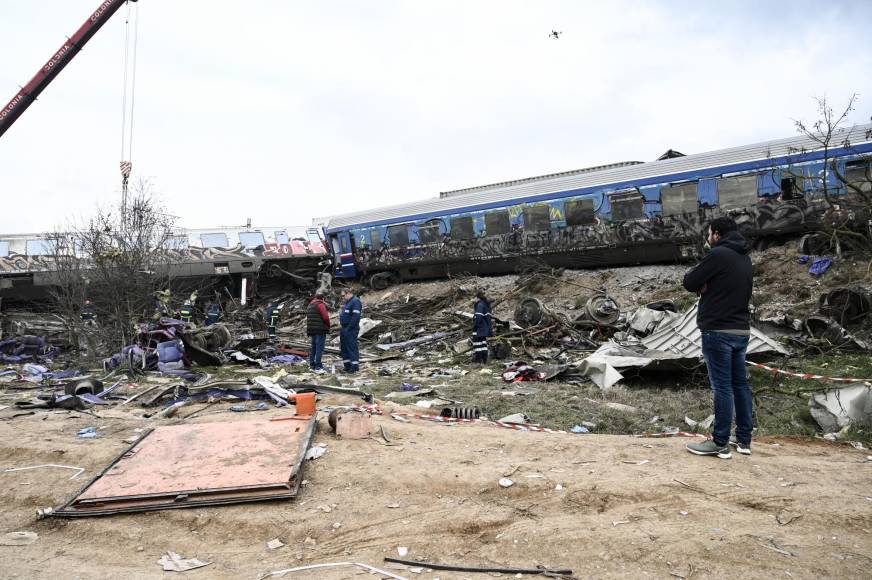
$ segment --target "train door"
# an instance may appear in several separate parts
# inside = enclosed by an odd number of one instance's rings
[[[336,278],[353,278],[357,275],[354,261],[353,246],[353,238],[349,231],[332,233],[329,238],[332,251],[334,258],[334,274]]]

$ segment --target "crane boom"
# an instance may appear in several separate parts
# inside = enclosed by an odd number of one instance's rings
[[[104,0],[85,22],[53,55],[49,60],[0,112],[0,136],[2,136],[30,105],[97,32],[127,0]]]

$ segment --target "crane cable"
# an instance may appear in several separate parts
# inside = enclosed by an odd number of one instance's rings
[[[132,158],[134,127],[134,118],[137,50],[138,40],[138,8],[130,5],[139,3],[127,1],[127,14],[125,19],[123,88],[122,93],[122,115],[120,168],[122,176],[122,207],[126,208],[128,180],[132,170]],[[130,28],[131,18],[133,22],[133,29],[132,42]],[[128,110],[128,91],[130,96],[130,106]]]

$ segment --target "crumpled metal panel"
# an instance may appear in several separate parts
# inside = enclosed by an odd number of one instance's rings
[[[299,488],[301,467],[315,429],[315,414],[308,417],[298,417],[268,421],[233,421],[176,425],[159,427],[147,433],[94,478],[68,503],[54,511],[53,516],[70,517],[179,508],[295,497]]]
[[[696,323],[696,318],[698,307],[698,302],[679,319],[673,323],[659,328],[641,341],[646,348],[680,354],[688,358],[697,358],[702,356],[702,344],[701,333]],[[786,355],[788,351],[781,345],[752,326],[747,352],[748,355],[770,352]]]

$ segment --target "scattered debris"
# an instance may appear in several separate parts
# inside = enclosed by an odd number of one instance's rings
[[[393,574],[389,572],[366,564],[353,562],[340,562],[336,563],[329,563],[315,564],[280,570],[267,573],[259,577],[258,580],[262,580],[271,576],[282,576],[286,574],[318,569],[355,566],[363,569],[371,574],[377,574],[381,576],[395,580],[408,580],[408,578]]]
[[[276,550],[286,545],[282,542],[282,541],[277,538],[267,541],[266,545],[269,550]]]
[[[44,468],[59,468],[75,470],[76,472],[68,479],[73,479],[77,477],[86,470],[79,467],[51,464],[46,464],[42,465],[23,467],[13,468],[9,468],[2,470],[5,472],[11,472],[28,470]]]
[[[384,557],[384,561],[411,566],[417,566],[425,569],[450,571],[507,574],[514,574],[518,575],[527,574],[551,576],[551,577],[572,576],[572,570],[568,569],[555,569],[543,567],[531,568],[484,567],[477,567],[450,565],[427,562],[400,560],[396,558]]]
[[[305,459],[308,460],[312,460],[317,459],[323,456],[327,451],[327,444],[321,443],[313,446],[306,452]]]
[[[504,488],[508,488],[514,485],[514,481],[508,478],[504,477],[499,480],[499,485]]]
[[[203,562],[195,558],[187,559],[172,551],[167,551],[157,562],[164,571],[182,572],[206,566],[212,562]]]
[[[858,383],[835,389],[828,390],[821,393],[814,393],[809,400],[810,413],[825,433],[834,433],[852,425],[867,427],[872,426],[872,386],[865,383]]]

